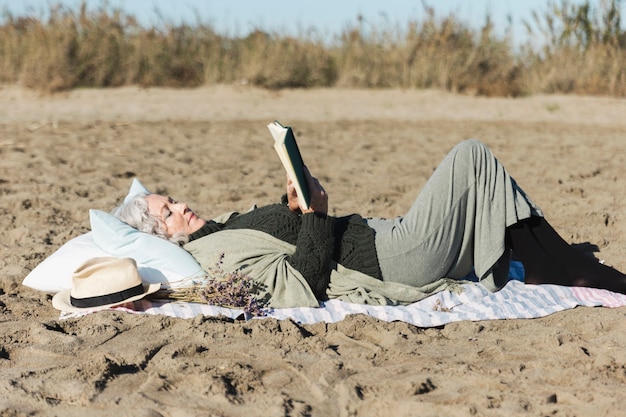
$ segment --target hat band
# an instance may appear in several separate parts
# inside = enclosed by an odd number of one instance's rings
[[[144,294],[144,288],[142,284],[138,284],[137,286],[118,292],[104,295],[84,298],[75,298],[70,295],[70,302],[72,306],[79,308],[97,307],[100,306],[118,303],[135,296]]]

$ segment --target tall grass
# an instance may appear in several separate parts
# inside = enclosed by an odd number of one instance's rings
[[[89,11],[84,3],[75,9],[52,5],[46,18],[39,16],[14,16],[5,12],[0,23],[0,83],[17,83],[30,88],[50,92],[81,87],[114,87],[127,85],[185,87],[222,83],[246,83],[270,89],[324,87],[395,88],[434,88],[455,92],[493,96],[515,96],[540,93],[568,93],[626,95],[625,34],[621,27],[621,0],[602,0],[596,8],[589,1],[575,5],[566,0],[559,3],[549,2],[546,10],[535,11],[532,22],[525,22],[531,40],[520,48],[513,44],[510,34],[498,35],[490,18],[486,16],[484,25],[476,30],[454,16],[437,17],[432,9],[425,5],[425,18],[421,21],[411,21],[402,26],[385,22],[368,22],[359,17],[327,43],[309,32],[297,37],[257,30],[244,37],[223,36],[206,24],[142,27],[133,16],[105,6]]]
[[[528,67],[529,85],[532,92],[559,93],[603,94],[618,96],[626,96],[626,34],[621,26],[621,0],[601,0],[596,8],[587,1],[577,6],[563,0],[559,4],[551,3],[545,14],[533,13],[534,26],[527,25],[528,31],[544,40],[542,48],[537,52],[526,53],[529,59]]]

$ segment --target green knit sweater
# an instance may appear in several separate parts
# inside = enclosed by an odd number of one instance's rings
[[[332,261],[380,280],[381,274],[376,253],[373,230],[365,223],[362,217],[356,214],[343,217],[335,217],[313,213],[301,214],[292,212],[284,203],[257,208],[244,214],[235,213],[224,223],[209,221],[199,230],[190,235],[190,241],[223,230],[249,229],[263,232],[283,241],[296,246],[295,253],[289,257],[288,262],[301,273],[318,299],[326,299],[326,290],[329,284]]]

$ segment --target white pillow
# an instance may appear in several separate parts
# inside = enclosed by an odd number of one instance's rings
[[[72,239],[64,244],[60,248],[34,268],[23,280],[23,285],[30,287],[37,290],[48,292],[57,292],[71,287],[71,277],[74,270],[87,260],[94,257],[111,256],[94,244],[92,233],[89,232]]]
[[[71,276],[75,269],[87,260],[94,257],[107,256],[130,257],[136,260],[142,278],[151,283],[167,283],[172,286],[184,283],[182,279],[202,274],[202,269],[192,256],[183,249],[165,240],[137,231],[108,213],[90,209],[90,219],[93,231],[74,238],[67,242],[30,272],[23,281],[23,285],[45,292],[57,292],[71,287]],[[124,201],[139,193],[150,193],[137,179],[133,179],[129,192]]]
[[[112,256],[94,244],[92,231],[71,239],[51,255],[34,268],[23,280],[22,284],[39,291],[55,293],[71,287],[72,273],[81,265],[89,259],[95,257]],[[184,275],[164,269],[156,269],[148,265],[138,265],[138,269],[143,280],[152,283],[167,283],[173,287],[182,282]]]

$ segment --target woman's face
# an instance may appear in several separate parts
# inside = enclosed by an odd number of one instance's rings
[[[206,223],[205,220],[199,217],[184,203],[177,202],[170,197],[155,194],[151,194],[146,197],[146,201],[148,205],[148,212],[156,218],[161,220],[168,238],[180,232],[188,235],[198,230]]]

